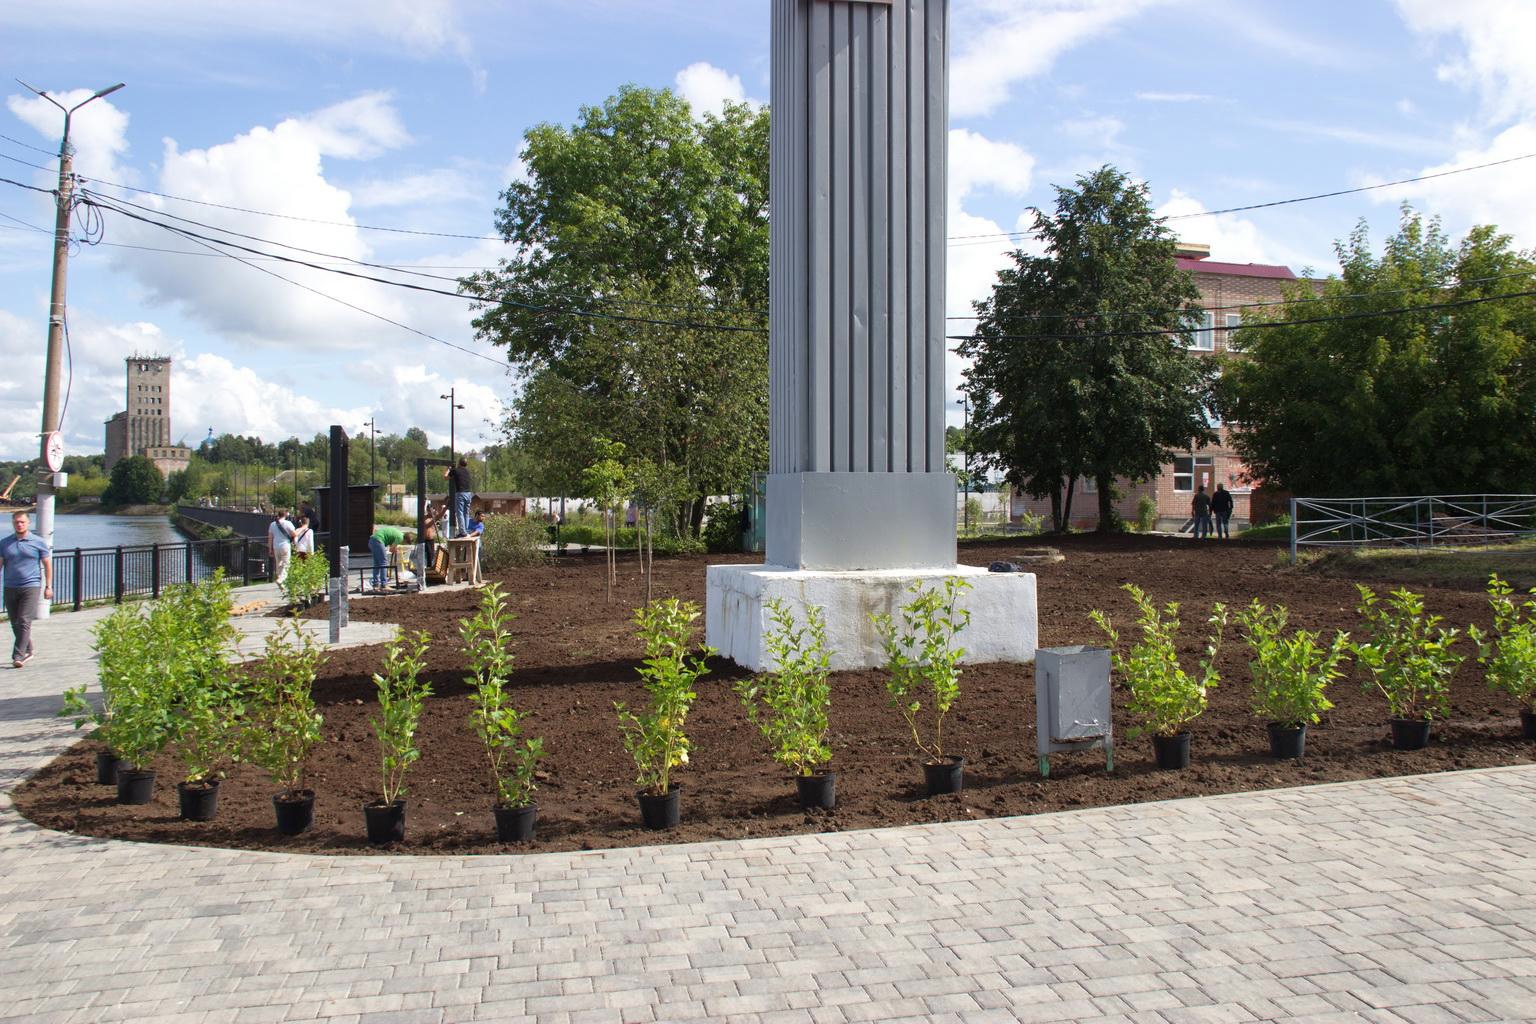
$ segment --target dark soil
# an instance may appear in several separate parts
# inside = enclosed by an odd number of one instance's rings
[[[965,669],[961,698],[946,725],[947,748],[966,757],[964,792],[925,800],[918,757],[874,670],[834,675],[831,744],[838,776],[837,811],[810,815],[797,810],[792,781],[770,758],[729,687],[739,670],[725,662],[703,681],[688,724],[692,762],[676,776],[682,787],[682,827],[663,834],[640,829],[632,763],[620,743],[612,702],[643,699],[635,672],[639,650],[629,620],[644,591],[631,556],[625,556],[615,604],[604,602],[601,554],[502,575],[517,610],[514,691],[547,748],[536,842],[516,848],[494,842],[492,787],[466,719],[469,708],[456,624],[474,610],[475,593],[462,591],[355,601],[354,618],[405,623],[434,637],[428,668],[434,691],[420,727],[422,758],[410,776],[406,842],[390,852],[451,854],[567,850],[852,829],[1020,814],[1376,777],[1526,763],[1536,760],[1536,744],[1520,740],[1517,710],[1485,688],[1481,669],[1469,657],[1454,681],[1451,719],[1436,724],[1430,748],[1409,754],[1391,750],[1384,701],[1351,677],[1331,689],[1337,708],[1309,736],[1304,763],[1272,761],[1263,725],[1248,711],[1246,649],[1230,635],[1219,659],[1224,681],[1194,729],[1193,766],[1180,772],[1156,772],[1149,740],[1130,740],[1118,692],[1116,771],[1106,775],[1101,752],[1055,754],[1049,781],[1036,773],[1033,666],[989,664]],[[249,767],[236,768],[224,783],[214,823],[180,822],[174,785],[181,771],[172,755],[160,758],[156,801],[144,807],[115,806],[112,789],[94,784],[94,742],[80,742],[28,780],[13,796],[21,812],[47,828],[120,839],[339,854],[369,853],[361,807],[378,795],[379,761],[369,722],[380,647],[337,652],[323,669],[315,691],[325,717],[325,740],[312,757],[307,783],[318,792],[313,831],[290,839],[275,833],[270,781]],[[1243,605],[1255,597],[1289,606],[1296,626],[1354,629],[1354,587],[1347,581],[1281,566],[1272,545],[1208,545],[1168,539],[1076,537],[1057,542],[1066,560],[1037,566],[1042,646],[1097,641],[1088,612],[1105,608],[1126,633],[1132,606],[1119,585],[1134,580],[1159,601],[1184,600],[1183,652],[1191,665],[1206,641],[1202,625],[1212,601]],[[655,593],[704,600],[706,558],[658,559]],[[1485,598],[1473,591],[1429,588],[1427,606],[1454,625],[1489,624]],[[982,565],[1019,553],[1022,541],[963,545],[962,561]]]

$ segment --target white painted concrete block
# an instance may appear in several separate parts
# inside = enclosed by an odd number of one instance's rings
[[[763,633],[771,628],[766,605],[774,598],[784,601],[803,622],[805,605],[821,605],[826,618],[828,647],[833,670],[880,666],[886,661],[870,616],[879,613],[895,614],[911,599],[906,590],[916,581],[938,587],[947,576],[959,576],[971,585],[960,604],[971,612],[971,622],[958,638],[966,663],[1031,662],[1039,642],[1035,575],[1023,573],[991,573],[979,567],[957,566],[952,569],[897,569],[858,571],[817,571],[761,565],[714,565],[707,569],[706,642],[720,653],[753,672],[769,669],[762,645]]]

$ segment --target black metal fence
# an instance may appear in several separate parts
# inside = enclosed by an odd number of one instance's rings
[[[1343,498],[1292,498],[1291,503],[1291,560],[1295,563],[1300,548],[1338,546],[1426,547],[1506,543],[1536,536],[1536,494],[1478,494],[1468,495]]]

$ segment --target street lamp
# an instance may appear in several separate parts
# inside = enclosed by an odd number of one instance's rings
[[[449,393],[440,395],[440,399],[447,401],[450,407],[450,463],[455,462],[455,410],[461,410],[466,407],[462,404],[456,404],[456,389],[451,387]]]
[[[376,485],[376,415],[364,424],[370,428],[370,486]]]
[[[52,546],[55,497],[53,474],[59,470],[58,457],[50,458],[50,448],[61,451],[53,439],[60,429],[60,383],[62,365],[70,217],[73,209],[72,191],[74,182],[72,167],[73,148],[70,142],[71,116],[83,106],[123,88],[123,82],[99,90],[73,106],[66,108],[46,92],[17,79],[21,85],[59,108],[64,114],[63,132],[60,145],[53,262],[40,445],[40,455],[48,473],[39,482],[36,493],[37,515],[37,534],[46,545]],[[39,609],[41,615],[47,614],[45,605]]]

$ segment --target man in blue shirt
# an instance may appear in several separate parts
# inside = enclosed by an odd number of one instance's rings
[[[3,605],[12,627],[15,638],[12,657],[13,668],[19,669],[32,658],[31,623],[36,618],[40,592],[43,599],[53,600],[51,554],[43,541],[30,533],[30,518],[26,510],[13,513],[13,535],[0,541],[0,564],[3,568]]]
[[[484,511],[475,513],[470,523],[466,532],[466,536],[478,536],[483,534],[485,528],[484,517]]]

